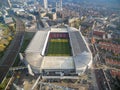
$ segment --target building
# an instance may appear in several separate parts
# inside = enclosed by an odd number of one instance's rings
[[[53,12],[51,12],[47,14],[50,19],[55,20],[57,19],[57,14]]]
[[[62,5],[62,0],[61,0],[57,2],[56,3],[56,11],[62,11],[63,10]]]
[[[57,19],[57,15],[58,14],[54,13],[53,13],[52,17],[53,15],[52,19],[55,20]]]
[[[105,50],[108,51],[112,52],[116,55],[119,55],[120,54],[120,50],[118,49],[120,49],[120,45],[115,44],[107,42],[99,42],[99,44],[100,48]]]
[[[42,17],[46,16],[46,12],[41,12],[40,15],[40,17]]]
[[[8,0],[9,7],[11,8],[12,4],[11,4],[10,0]]]
[[[63,10],[62,5],[62,0],[60,0],[60,10],[62,11]]]
[[[96,39],[106,39],[106,32],[101,30],[95,30],[94,29],[93,34]]]
[[[29,66],[29,68],[31,67],[33,73],[37,74],[38,73],[42,75],[42,78],[47,79],[78,79],[78,76],[84,73],[87,69],[91,67],[92,61],[92,54],[85,39],[79,30],[75,28],[66,26],[66,28],[49,28],[45,30],[42,30],[37,32],[32,40],[25,51],[24,56],[24,60],[23,60],[25,64]],[[49,41],[53,38],[55,39],[64,38],[69,40],[69,44],[71,49],[71,55],[69,56],[47,56],[46,53],[48,49]]]
[[[69,26],[74,26],[75,22],[79,21],[79,18],[77,17],[72,17],[74,18],[69,18],[68,21]]]
[[[13,21],[12,17],[5,17],[4,20],[5,24],[9,24],[13,23]]]
[[[44,9],[48,10],[48,1],[46,0],[44,0]]]

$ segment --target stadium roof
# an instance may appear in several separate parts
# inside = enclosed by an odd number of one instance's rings
[[[75,67],[74,66],[74,62],[72,57],[65,57],[51,56],[46,56],[46,58],[45,56],[41,65],[41,69],[74,69]]]
[[[25,60],[32,66],[39,68],[38,70],[43,69],[50,69],[48,70],[53,69],[76,69],[76,72],[80,73],[82,69],[83,71],[86,67],[91,65],[92,61],[92,55],[89,48],[87,43],[79,30],[74,28],[69,27],[67,28],[52,28],[48,30],[46,30],[38,31],[27,48],[25,52]],[[60,56],[62,57],[58,56],[44,56],[44,54],[47,44],[49,37],[49,33],[51,32],[68,32],[69,34],[71,47],[72,49],[73,56]]]
[[[38,31],[36,34],[27,48],[25,52],[31,52],[36,53],[34,52],[42,54],[42,52],[44,48],[46,43],[45,43],[48,38],[47,36],[49,35],[49,31]]]
[[[77,73],[78,72],[80,71],[87,66],[89,66],[89,63],[91,63],[91,55],[92,57],[91,53],[84,51],[86,52],[84,52],[81,54],[73,57],[75,64]]]
[[[70,26],[69,31],[70,42],[72,49],[74,62],[75,64],[76,72],[80,73],[82,69],[83,70],[87,67],[85,66],[90,66],[92,63],[92,55],[87,43],[85,39],[82,35],[80,31],[78,29],[71,27]]]
[[[89,51],[85,42],[84,38],[83,38],[81,33],[79,32],[81,31],[79,31],[74,28],[70,28],[69,32],[70,42],[72,48],[73,54],[73,56],[75,56],[80,54],[85,51],[89,52],[87,51]]]
[[[29,64],[35,67],[39,67],[40,68],[43,57],[39,54],[41,53],[25,53],[26,57],[25,58]]]
[[[51,28],[51,32],[60,32],[58,33],[62,32],[60,33],[64,32],[62,33],[67,32],[68,32],[67,29],[68,28]]]

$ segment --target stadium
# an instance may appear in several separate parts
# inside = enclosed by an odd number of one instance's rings
[[[59,28],[53,27],[48,30],[43,30],[37,31],[35,35],[28,46],[24,53],[24,57],[23,58],[24,62],[28,67],[30,73],[35,74],[39,74],[43,77],[41,78],[50,79],[72,79],[76,79],[82,74],[90,67],[91,67],[92,61],[92,55],[87,43],[86,42],[85,38],[84,38],[79,30],[75,28],[66,26],[65,28]]]

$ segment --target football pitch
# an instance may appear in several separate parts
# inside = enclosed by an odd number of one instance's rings
[[[48,51],[47,52],[47,56],[70,56],[71,54],[71,50],[70,46],[69,41],[68,39],[51,39],[49,42]]]

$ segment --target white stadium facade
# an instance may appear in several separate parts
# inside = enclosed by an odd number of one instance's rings
[[[91,67],[92,63],[92,54],[84,37],[78,29],[71,27],[68,27],[64,28],[50,28],[49,30],[45,30],[37,31],[35,35],[28,46],[24,53],[23,58],[22,57],[20,53],[21,60],[22,58],[24,62],[27,65],[29,72],[32,75],[39,74],[43,77],[41,78],[50,79],[77,79],[78,77],[79,76],[83,74],[87,69]],[[45,55],[47,46],[50,36],[51,32],[53,34],[60,33],[58,34],[63,34],[64,37],[65,35],[66,34],[69,38],[69,40],[71,48],[72,55],[70,56],[47,56]],[[55,36],[54,34],[53,36]]]

